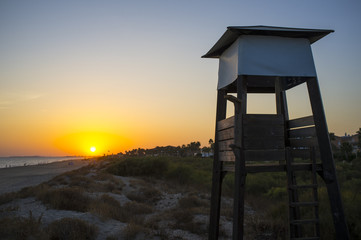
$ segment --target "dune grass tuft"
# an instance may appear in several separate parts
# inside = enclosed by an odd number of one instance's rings
[[[43,239],[47,239],[47,235],[42,231],[41,226],[41,216],[37,219],[33,217],[31,210],[29,213],[29,217],[25,218],[26,217],[6,217],[0,219],[0,239],[12,239],[16,240],[25,239],[37,239],[41,240]]]
[[[51,189],[46,189],[43,191],[38,191],[36,195],[37,199],[50,206],[55,209],[70,210],[82,212],[87,212],[87,207],[91,200],[84,192],[81,188],[71,187],[65,187],[67,188]]]
[[[104,219],[108,219],[110,218],[122,221],[125,221],[124,216],[122,208],[120,204],[117,200],[110,196],[104,193],[101,197],[92,201],[89,206],[89,211],[99,216]]]
[[[127,196],[128,199],[142,203],[154,203],[160,199],[161,197],[161,192],[158,190],[152,187],[142,187],[138,190],[136,190],[128,193]]]
[[[123,233],[124,239],[128,240],[132,240],[135,239],[141,234],[145,235],[148,234],[149,230],[140,225],[135,222],[132,221],[127,224],[127,226],[123,229]]]
[[[49,236],[49,239],[54,240],[92,240],[96,239],[98,230],[97,227],[84,221],[80,219],[72,218],[64,218],[53,222],[47,227],[47,231]]]

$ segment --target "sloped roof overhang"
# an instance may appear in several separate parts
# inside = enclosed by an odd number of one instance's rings
[[[222,36],[216,43],[202,58],[219,58],[226,49],[232,45],[232,43],[236,41],[239,36],[244,35],[251,35],[274,36],[292,38],[304,38],[309,40],[311,44],[317,41],[335,30],[317,29],[293,28],[282,27],[264,26],[260,25],[258,26],[229,26],[226,31]]]

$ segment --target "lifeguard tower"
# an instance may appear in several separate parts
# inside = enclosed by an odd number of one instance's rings
[[[248,27],[228,27],[224,34],[203,58],[219,58],[219,65],[215,141],[209,235],[210,240],[218,239],[222,181],[227,172],[234,172],[235,176],[233,230],[233,240],[243,239],[244,201],[246,178],[247,173],[276,172],[285,172],[288,180],[289,208],[289,226],[290,239],[320,239],[318,190],[317,175],[326,183],[337,240],[350,239],[346,223],[339,189],[322,100],[310,45],[333,31],[329,30],[289,28],[262,26],[250,26]],[[286,91],[303,83],[307,85],[308,94],[313,115],[295,119],[289,119],[286,95]],[[247,114],[247,93],[274,93],[276,103],[276,114]],[[298,185],[295,176],[300,173],[309,174],[309,184]],[[302,189],[309,189],[312,193],[312,199],[305,201],[298,195]],[[234,105],[234,116],[226,118],[227,106],[227,101],[231,101]],[[303,208],[308,208],[312,215],[303,216]]]

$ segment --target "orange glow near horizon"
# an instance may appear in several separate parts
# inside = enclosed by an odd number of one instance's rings
[[[60,150],[72,155],[93,156],[100,155],[115,154],[123,151],[129,147],[130,142],[124,138],[120,136],[113,134],[98,132],[81,132],[79,133],[70,134],[60,137],[54,141],[54,145]]]

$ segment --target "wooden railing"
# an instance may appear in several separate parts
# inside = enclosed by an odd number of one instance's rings
[[[314,147],[316,151],[316,155],[319,155],[317,138],[316,131],[314,124],[313,116],[309,116],[301,118],[294,119],[287,122],[288,144],[292,151],[292,156],[300,158],[309,158],[310,154],[310,147]]]
[[[248,114],[243,116],[243,129],[242,127],[243,135],[243,148],[245,156],[245,160],[248,162],[255,161],[279,161],[285,159],[285,150],[284,129],[285,131],[283,116],[279,115],[253,114]],[[220,121],[217,124],[218,133],[217,131],[219,151],[219,157],[220,161],[228,162],[236,161],[230,145],[234,144],[234,124],[235,118],[231,117]]]

